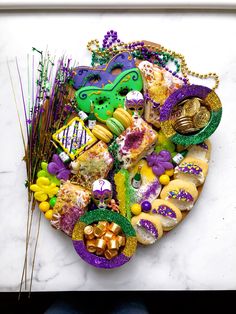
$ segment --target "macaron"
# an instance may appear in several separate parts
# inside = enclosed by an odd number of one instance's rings
[[[108,143],[112,140],[113,136],[113,134],[106,128],[100,125],[96,124],[92,130],[93,135],[100,140],[104,141],[102,142]]]
[[[154,217],[158,217],[161,222],[164,231],[168,231],[172,229],[180,222],[182,218],[182,214],[180,210],[175,205],[170,202],[166,200],[158,199],[157,199],[152,202],[152,207],[150,212]]]
[[[116,135],[118,136],[125,130],[124,126],[116,119],[114,118],[110,118],[106,120],[106,124],[110,131]]]
[[[113,117],[119,121],[125,128],[127,128],[131,125],[132,121],[132,117],[126,110],[122,108],[119,108],[115,110],[113,114]]]
[[[135,216],[131,219],[131,223],[136,232],[137,240],[140,243],[145,245],[149,245],[154,243],[159,239],[161,238],[163,234],[163,230],[162,225],[158,217],[146,213],[142,213],[136,216]]]

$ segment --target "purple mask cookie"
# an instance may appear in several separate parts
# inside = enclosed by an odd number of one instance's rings
[[[73,87],[77,90],[81,88],[81,87],[90,86],[103,87],[104,85],[112,83],[116,79],[117,75],[126,70],[131,69],[135,67],[135,62],[132,56],[129,52],[120,53],[113,57],[107,65],[102,67],[97,67],[93,68],[93,67],[80,66],[75,69],[75,74],[73,78],[74,82]]]

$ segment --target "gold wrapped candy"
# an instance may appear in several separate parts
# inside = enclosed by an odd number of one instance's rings
[[[97,223],[93,223],[93,225],[88,225],[84,227],[84,238],[85,242],[88,252],[94,253],[99,256],[105,256],[109,260],[113,258],[119,254],[119,249],[125,246],[126,242],[126,237],[123,235],[121,227],[117,224],[113,222],[110,223],[106,221],[100,221]]]

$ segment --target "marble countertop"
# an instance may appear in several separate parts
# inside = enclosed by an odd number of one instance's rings
[[[184,222],[166,236],[157,245],[139,249],[132,261],[121,268],[109,271],[94,269],[83,262],[76,253],[69,238],[51,228],[46,220],[42,218],[32,287],[32,291],[75,290],[142,290],[199,289],[236,289],[236,274],[235,270],[236,260],[236,203],[234,198],[236,171],[235,157],[236,149],[236,95],[235,91],[236,81],[236,47],[234,43],[236,36],[236,15],[232,13],[203,12],[199,13],[154,11],[153,13],[137,12],[85,12],[81,13],[68,11],[59,13],[30,13],[0,12],[0,83],[0,142],[1,152],[0,175],[0,291],[18,291],[24,259],[25,233],[27,218],[27,194],[23,184],[26,177],[22,142],[8,74],[6,60],[12,64],[17,55],[22,72],[26,73],[26,57],[32,46],[42,49],[48,47],[49,51],[58,55],[65,53],[84,64],[89,64],[89,56],[85,49],[88,41],[93,38],[101,39],[108,29],[117,29],[120,38],[125,41],[144,39],[160,43],[169,48],[184,54],[191,69],[200,72],[219,72],[221,82],[217,92],[223,103],[223,116],[221,124],[212,138],[212,155],[209,174],[200,198]],[[33,245],[37,230],[38,212],[34,212],[32,238],[29,249],[29,260],[32,260]],[[213,86],[210,80],[206,85]]]

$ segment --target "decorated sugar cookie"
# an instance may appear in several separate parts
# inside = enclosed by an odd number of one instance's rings
[[[136,232],[137,240],[140,243],[146,245],[154,244],[157,240],[161,238],[163,234],[163,230],[162,225],[158,217],[153,216],[149,214],[143,213],[141,213],[141,214],[132,218],[131,223]]]
[[[198,191],[196,187],[192,182],[188,182],[183,180],[175,179],[177,180],[170,181],[170,183],[163,188],[160,195],[161,199],[166,200],[167,200],[177,206],[181,211],[184,210],[190,210],[193,206],[198,196]]]
[[[180,222],[182,218],[182,214],[178,207],[176,206],[172,203],[166,200],[158,199],[157,199],[153,201],[151,205],[151,209],[150,213],[155,216],[158,217],[161,222],[163,230],[168,231],[172,229]]]

